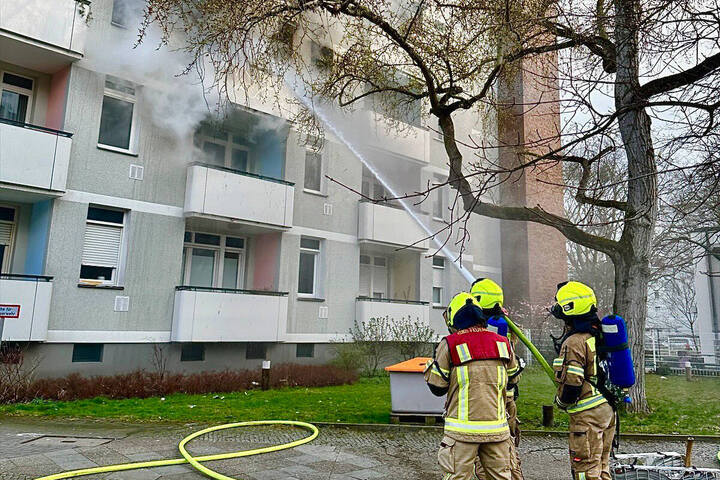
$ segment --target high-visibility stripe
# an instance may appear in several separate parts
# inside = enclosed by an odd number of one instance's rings
[[[461,421],[465,421],[469,419],[468,403],[469,399],[469,374],[467,366],[461,366],[457,368],[457,377],[459,389],[459,393],[458,416]]]
[[[586,476],[585,472],[579,472],[578,475],[578,480],[586,480]]]
[[[462,433],[479,434],[477,433],[488,434],[492,434],[508,432],[509,430],[508,424],[506,420],[500,421],[462,421],[458,419],[448,417],[445,420],[445,429],[451,431]]]
[[[504,389],[503,380],[504,380],[505,370],[502,366],[497,366],[498,383],[497,406],[497,419],[503,419],[504,417],[503,411],[504,405],[502,394]]]
[[[507,372],[508,376],[512,376],[516,374],[519,370],[519,367],[516,366],[516,367],[511,368],[507,370]]]
[[[469,350],[469,348],[467,344],[461,344],[456,346],[456,349],[461,363],[463,363],[471,360],[471,356]]]
[[[582,378],[584,378],[584,370],[580,367],[570,365],[570,366],[567,367],[567,372],[578,376]]]
[[[564,362],[564,358],[562,357],[558,357],[553,360],[553,367],[562,367],[562,366]]]
[[[508,359],[510,358],[509,353],[506,342],[496,342],[498,349],[499,354],[501,358]]]
[[[496,292],[482,291],[474,291],[470,293],[473,295],[479,295],[477,294],[486,295],[496,296],[498,297],[503,295],[501,294]]]
[[[596,341],[595,337],[591,337],[586,340],[586,343],[592,352],[595,352],[596,350]]]
[[[436,375],[442,378],[443,380],[447,381],[448,375],[449,377],[449,372],[443,375],[443,370],[438,367],[434,365],[431,369],[431,374]]]
[[[594,295],[589,295],[591,294],[588,295],[576,296],[575,297],[565,298],[558,302],[559,303],[562,305],[574,300],[582,299],[586,298],[590,298]]]
[[[567,409],[567,413],[578,413],[595,407],[607,402],[603,395],[599,394],[587,398],[580,401],[575,404]]]

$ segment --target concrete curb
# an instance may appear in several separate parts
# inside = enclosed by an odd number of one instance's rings
[[[425,430],[429,432],[438,432],[442,431],[442,426],[409,425],[385,424],[332,423],[324,422],[311,422],[315,425],[322,428],[342,428],[355,430],[372,431],[392,431],[396,432]],[[691,436],[696,442],[720,443],[720,435],[699,435],[677,434],[665,434],[621,433],[621,439],[632,440],[657,441],[684,441]],[[569,432],[558,430],[523,430],[522,434],[526,436],[545,436],[566,437]]]

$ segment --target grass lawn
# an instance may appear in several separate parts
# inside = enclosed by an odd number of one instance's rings
[[[214,395],[169,395],[163,400],[159,398],[116,400],[100,398],[71,402],[35,401],[25,404],[0,406],[0,416],[7,415],[73,418],[96,418],[151,422],[189,422],[218,423],[236,421],[270,419],[286,419],[322,422],[387,423],[389,419],[390,404],[389,381],[383,378],[362,379],[353,385],[317,388],[291,388],[268,391],[254,391]],[[623,415],[622,426],[624,432],[703,434],[720,434],[720,379],[698,379],[688,383],[683,377],[669,377],[665,379],[650,374],[647,383],[647,389],[653,413],[646,416]],[[543,372],[531,370],[523,374],[519,404],[520,417],[526,429],[541,429],[541,405],[551,403],[555,390]],[[556,410],[556,428],[567,428],[567,415]]]

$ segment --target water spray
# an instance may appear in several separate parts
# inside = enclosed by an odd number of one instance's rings
[[[346,146],[352,153],[372,174],[381,184],[391,197],[395,199],[425,233],[431,238],[438,248],[452,263],[469,284],[475,281],[475,276],[465,267],[460,263],[459,259],[447,248],[446,244],[437,238],[437,234],[432,231],[412,208],[405,199],[401,198],[387,181],[358,148],[354,144],[331,120],[327,113],[323,111],[322,106],[312,103],[304,92],[298,92],[294,87],[294,83],[286,79],[285,83],[296,98],[307,108],[314,112],[326,128]],[[524,334],[510,319],[506,318],[510,329],[529,350],[541,366],[552,382],[555,382],[554,372],[543,356]]]

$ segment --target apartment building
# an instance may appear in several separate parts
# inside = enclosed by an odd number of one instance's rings
[[[91,46],[123,33],[123,11],[118,0],[28,0],[0,3],[0,266],[0,311],[6,316],[2,344],[24,348],[28,358],[39,363],[39,375],[106,374],[150,367],[156,347],[162,347],[169,369],[188,372],[230,368],[255,368],[264,358],[277,362],[327,362],[333,355],[332,342],[343,340],[353,323],[379,316],[419,319],[443,334],[442,309],[453,293],[468,287],[465,279],[436,248],[409,214],[392,202],[365,202],[351,189],[373,198],[383,197],[385,187],[337,138],[329,134],[321,150],[308,146],[288,121],[259,105],[238,105],[220,120],[209,116],[181,138],[169,131],[152,111],[155,86],[136,82],[133,72],[108,74]],[[409,127],[401,136],[385,129],[381,114],[369,108],[362,114],[370,126],[367,149],[388,168],[388,177],[402,180],[396,186],[411,192],[444,179],[448,172],[441,139],[414,114],[403,120]],[[525,244],[503,244],[500,221],[475,216],[468,226],[471,238],[462,262],[475,275],[501,280],[529,272],[503,271],[502,249],[506,258],[529,257]],[[415,214],[436,231],[450,218],[451,191],[443,187],[416,208]],[[479,121],[469,114],[458,124],[459,135],[483,135]]]
[[[696,266],[695,275],[695,298],[697,305],[697,334],[699,338],[699,348],[706,364],[720,364],[720,247],[713,247],[709,235],[704,239],[709,250],[706,256],[700,260]]]

